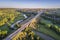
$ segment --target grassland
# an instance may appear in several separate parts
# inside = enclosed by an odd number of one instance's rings
[[[56,21],[53,21],[54,20],[53,17],[52,18],[53,14],[52,14],[52,17],[51,14],[47,16],[47,15],[44,15],[45,16],[40,18],[40,21],[38,22],[38,24],[37,24],[37,29],[38,31],[43,33],[55,39],[55,40],[60,40],[60,25],[58,23],[55,23],[55,24],[53,22],[56,22],[57,20]],[[58,17],[58,15],[57,16],[59,19],[60,17]],[[51,18],[49,19],[50,16],[51,16]],[[56,14],[54,16],[56,16]],[[46,18],[45,18],[46,17]]]
[[[39,28],[38,31],[43,33],[47,35],[52,37],[57,40],[60,40],[60,35],[56,34],[55,32],[50,29],[45,27],[45,26],[39,24]]]

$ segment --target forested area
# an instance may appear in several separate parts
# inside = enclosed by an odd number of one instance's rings
[[[45,40],[43,39],[39,36],[34,33],[31,27],[27,27],[26,29],[21,32],[20,33],[18,38],[14,39],[11,40]]]
[[[18,13],[16,9],[10,9],[8,8],[4,9],[6,8],[1,8],[0,11],[0,39],[1,39],[7,36],[8,35],[13,32],[10,28],[10,26],[14,23],[19,20],[24,19],[23,15],[19,12]]]

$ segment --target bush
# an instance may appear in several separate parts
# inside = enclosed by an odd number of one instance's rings
[[[59,29],[60,31],[60,28],[56,25],[51,25],[50,28],[51,29],[57,33],[58,35],[60,33]]]
[[[0,31],[0,37],[2,38],[6,36],[8,31],[6,30],[2,31],[1,29]]]

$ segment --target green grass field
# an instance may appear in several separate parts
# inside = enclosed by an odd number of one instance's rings
[[[56,34],[55,32],[50,29],[49,29],[44,26],[39,24],[39,26],[38,30],[43,33],[52,37],[57,40],[60,40],[60,35]]]
[[[52,30],[47,26],[49,26],[53,23],[49,21],[44,19],[41,19],[40,21],[41,23],[37,24],[37,29],[38,31],[43,33],[47,35],[52,37],[57,40],[60,40],[60,35],[59,35],[54,31]],[[42,22],[44,24],[41,24]],[[48,24],[49,24],[50,25],[48,25]]]

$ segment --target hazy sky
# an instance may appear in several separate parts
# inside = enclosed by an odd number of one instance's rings
[[[0,8],[8,8],[6,7],[11,8],[60,8],[60,0],[0,0]]]

